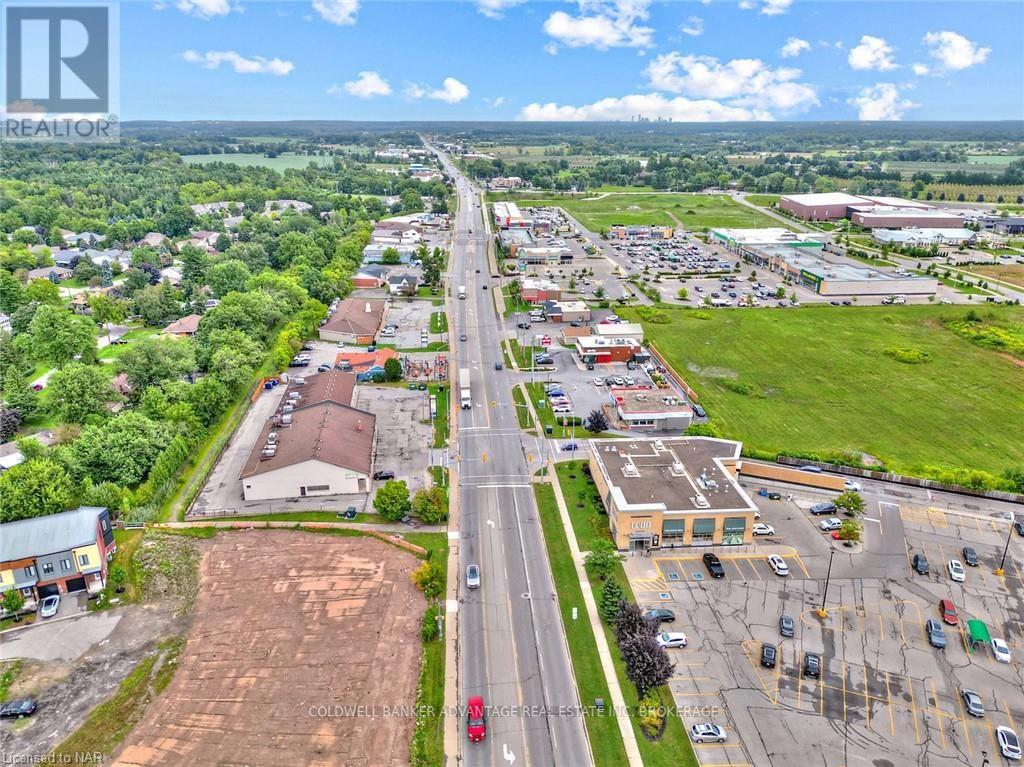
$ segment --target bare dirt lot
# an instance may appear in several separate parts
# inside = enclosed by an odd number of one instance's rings
[[[205,544],[192,628],[174,680],[127,739],[115,762],[121,765],[347,765],[404,765],[409,763],[409,743],[415,722],[414,716],[383,716],[381,706],[413,706],[422,651],[418,633],[425,604],[409,578],[419,562],[414,557],[380,541],[285,531],[251,531],[218,536]],[[358,714],[341,710],[353,706],[378,707]]]

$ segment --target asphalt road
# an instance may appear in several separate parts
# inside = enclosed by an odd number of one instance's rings
[[[582,718],[561,711],[579,705],[525,455],[511,396],[511,381],[505,371],[495,371],[494,363],[501,360],[501,323],[488,290],[499,285],[491,278],[487,257],[487,230],[477,191],[441,153],[447,174],[455,179],[460,200],[454,232],[452,282],[467,286],[467,298],[454,300],[452,339],[458,347],[455,369],[470,368],[473,408],[461,410],[458,420],[459,490],[462,547],[459,632],[459,703],[463,706],[470,696],[481,695],[491,709],[484,743],[469,743],[460,722],[461,761],[468,765],[592,765]],[[472,562],[481,567],[481,588],[472,591],[464,587],[465,567]]]

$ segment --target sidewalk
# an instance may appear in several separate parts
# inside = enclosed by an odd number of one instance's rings
[[[614,667],[611,654],[596,606],[596,602],[583,563],[583,554],[579,550],[563,494],[552,463],[549,467],[548,478],[551,483],[563,526],[568,542],[583,595],[586,610],[596,642],[603,672],[609,689],[613,711],[626,711],[626,705]],[[634,731],[628,716],[620,715],[616,718],[630,767],[644,767]]]

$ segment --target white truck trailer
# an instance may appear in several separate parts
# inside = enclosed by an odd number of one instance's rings
[[[460,404],[462,409],[469,409],[472,407],[471,396],[470,375],[469,368],[459,368],[459,375]]]

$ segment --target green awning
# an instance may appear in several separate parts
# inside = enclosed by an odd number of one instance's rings
[[[968,631],[972,650],[975,645],[979,643],[983,643],[987,645],[991,643],[991,639],[989,631],[986,625],[981,620],[973,619],[967,622]]]

